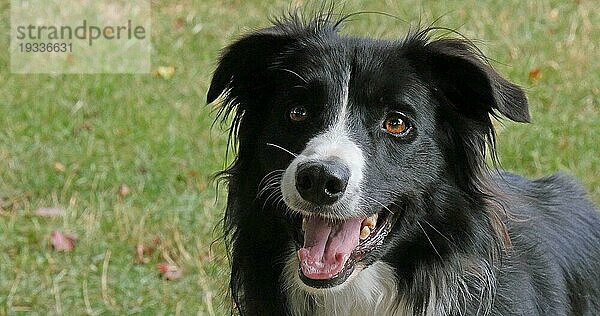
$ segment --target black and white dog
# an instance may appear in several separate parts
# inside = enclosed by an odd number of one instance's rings
[[[239,148],[233,165],[222,173],[230,181],[225,223],[231,254],[231,291],[240,314],[249,315],[600,315],[600,219],[580,184],[561,174],[533,181],[485,167],[486,150],[494,157],[495,134],[492,118],[503,116],[518,122],[529,122],[528,104],[522,89],[502,78],[470,42],[463,39],[430,39],[431,29],[414,32],[398,42],[339,35],[338,29],[343,19],[335,21],[329,16],[304,21],[292,15],[268,28],[248,34],[224,49],[207,95],[209,104],[222,96],[221,118],[233,115],[231,133]]]

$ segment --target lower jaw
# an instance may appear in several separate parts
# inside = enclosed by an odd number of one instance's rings
[[[319,280],[315,279],[310,279],[304,275],[301,269],[298,269],[298,274],[300,279],[306,286],[317,289],[326,289],[335,287],[341,285],[347,281],[347,280],[352,274],[355,270],[355,266],[351,267],[343,271],[338,275],[330,279]]]

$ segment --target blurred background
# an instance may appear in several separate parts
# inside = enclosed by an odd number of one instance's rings
[[[80,314],[127,313],[220,315],[230,313],[231,304],[227,296],[228,264],[223,242],[219,240],[226,189],[211,182],[213,174],[226,166],[226,132],[218,124],[211,128],[217,105],[205,105],[205,94],[221,48],[245,32],[270,25],[268,20],[298,6],[319,7],[315,2],[301,1],[217,0],[186,0],[182,1],[152,1],[152,75],[10,75],[9,36],[0,37],[0,147],[0,315],[27,312],[38,314]],[[560,171],[575,176],[583,183],[596,205],[600,204],[600,12],[595,0],[565,1],[372,1],[346,0],[342,11],[381,11],[398,16],[407,22],[379,15],[360,15],[345,25],[343,33],[400,40],[411,25],[426,25],[436,20],[436,25],[452,28],[477,42],[500,73],[527,89],[533,124],[498,123],[498,144],[501,167],[533,178]],[[6,35],[10,24],[9,2],[0,1],[0,30]]]

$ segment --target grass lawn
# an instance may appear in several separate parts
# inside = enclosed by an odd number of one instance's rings
[[[9,3],[0,1],[0,113],[0,315],[27,312],[38,314],[125,314],[129,313],[222,315],[230,311],[227,295],[228,267],[223,242],[211,243],[219,237],[221,218],[226,195],[211,182],[211,175],[225,165],[226,134],[219,128],[210,129],[215,107],[204,105],[206,91],[220,49],[243,32],[267,25],[267,17],[283,12],[291,6],[285,1],[184,0],[175,2],[153,1],[152,67],[175,66],[175,75],[169,79],[146,75],[11,75],[8,49]],[[481,49],[494,59],[497,70],[527,89],[534,124],[527,125],[510,123],[500,126],[498,140],[502,167],[533,178],[561,170],[580,179],[596,204],[600,203],[600,10],[595,1],[369,1],[347,0],[345,10],[387,11],[415,24],[421,19],[425,25],[439,17],[437,25],[455,28],[468,37],[479,40]],[[401,39],[409,24],[379,15],[362,15],[346,26],[345,33]],[[52,252],[48,238],[55,229],[78,236],[74,252]],[[156,265],[169,261],[182,269],[182,277],[172,282],[161,279]],[[39,207],[63,207],[65,215],[51,219],[34,215]],[[139,243],[157,249],[146,255],[147,262],[139,264],[135,249]],[[129,194],[119,194],[121,185],[129,188]],[[306,1],[296,0],[292,6]]]

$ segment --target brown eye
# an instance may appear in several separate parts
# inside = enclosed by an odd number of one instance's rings
[[[392,112],[387,115],[385,120],[383,126],[386,132],[395,136],[402,136],[406,134],[410,129],[407,121],[405,116],[398,112]]]
[[[299,122],[306,120],[308,116],[308,112],[306,108],[302,106],[297,106],[292,108],[289,112],[289,116],[292,121]]]

